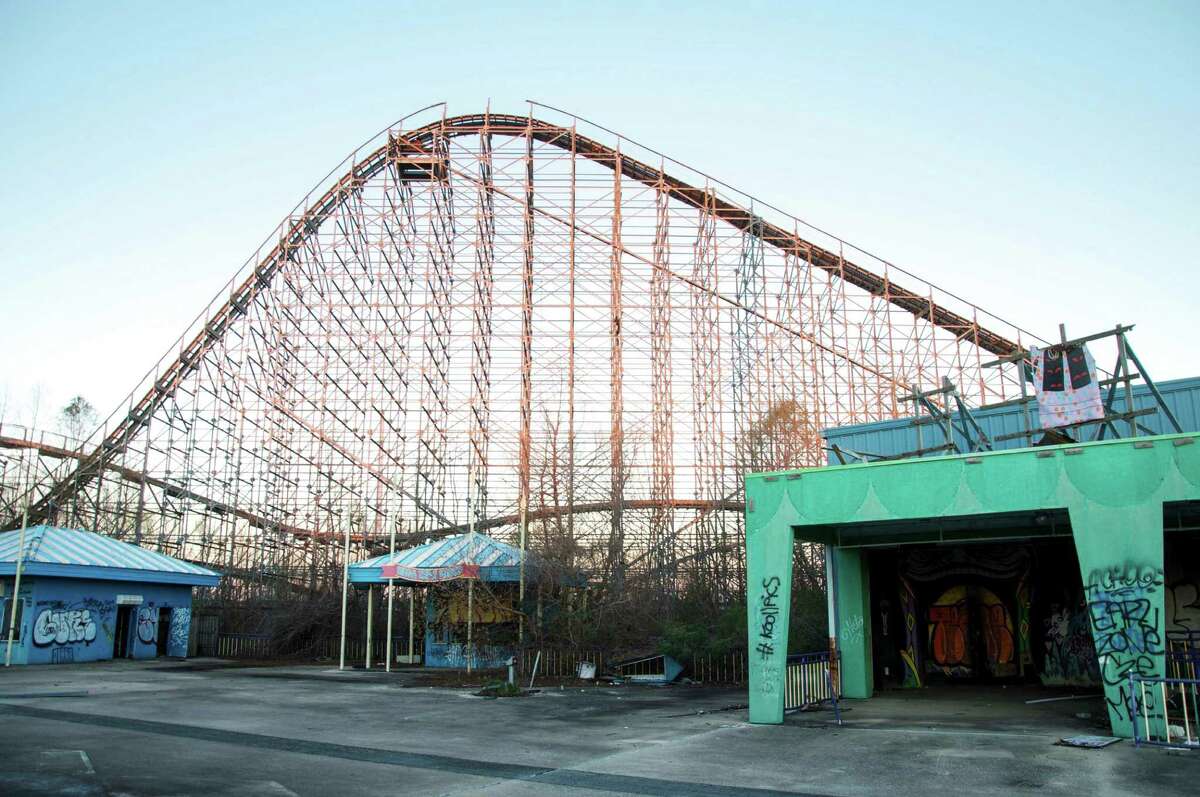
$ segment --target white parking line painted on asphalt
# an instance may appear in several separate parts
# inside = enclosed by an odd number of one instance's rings
[[[37,766],[39,771],[63,774],[83,774],[94,775],[95,771],[90,758],[84,750],[62,750],[52,749],[41,752]]]

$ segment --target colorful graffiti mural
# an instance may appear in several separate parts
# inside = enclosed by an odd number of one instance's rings
[[[1025,672],[1032,662],[1030,635],[1030,588],[1031,556],[1028,548],[995,545],[913,550],[904,552],[899,563],[898,583],[905,626],[905,643],[899,654],[904,665],[903,687],[920,687],[926,674],[936,673],[949,677],[1009,677]],[[940,582],[942,586],[921,598],[922,582],[933,586]],[[962,581],[945,586],[946,577],[958,577]]]
[[[947,676],[962,677],[980,674],[981,664],[992,677],[1007,677],[1016,674],[1016,636],[1011,611],[993,591],[984,586],[963,584],[949,588],[936,599],[929,609],[929,647],[931,664]],[[976,638],[982,638],[982,650],[977,650]],[[982,662],[976,664],[975,657],[982,652]]]
[[[1020,675],[1024,676],[1031,671],[1033,663],[1031,636],[1031,624],[1032,590],[1030,584],[1030,568],[1027,568],[1020,580],[1016,591],[1017,631],[1019,643],[1019,669]]]
[[[905,627],[905,644],[900,653],[904,666],[902,686],[906,688],[915,688],[923,685],[923,676],[921,646],[918,629],[917,601],[915,591],[909,582],[902,576],[898,579],[901,595],[901,603]]]
[[[1165,647],[1160,609],[1163,599],[1163,571],[1159,567],[1137,563],[1128,563],[1123,565],[1093,570],[1084,589],[1101,676],[1105,684],[1110,713],[1120,720],[1128,721],[1131,717],[1129,679],[1131,674],[1148,676],[1161,675],[1156,665],[1161,662]],[[1152,694],[1145,711],[1157,711]]]
[[[946,674],[970,674],[972,666],[972,652],[969,640],[970,613],[966,587],[960,585],[946,590],[929,608],[929,651],[932,662]]]

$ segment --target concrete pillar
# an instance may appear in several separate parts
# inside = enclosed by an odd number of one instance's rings
[[[1113,735],[1132,737],[1130,675],[1164,677],[1166,640],[1164,594],[1162,502],[1155,500],[1123,506],[1107,506],[1092,501],[1069,508],[1072,528]],[[1139,706],[1137,721],[1162,731],[1163,717],[1159,697],[1154,689],[1147,689],[1145,714]],[[1145,726],[1139,725],[1140,732],[1145,735]]]
[[[776,522],[757,528],[747,523],[747,597],[749,660],[749,718],[752,723],[779,724],[783,721],[784,693],[790,612],[794,538],[790,524]]]
[[[831,548],[836,575],[835,594],[837,625],[836,637],[841,654],[841,676],[842,696],[848,698],[870,698],[873,693],[873,673],[869,579],[866,553],[861,549]]]

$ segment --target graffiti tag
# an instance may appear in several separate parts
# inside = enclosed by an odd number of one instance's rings
[[[1163,585],[1162,569],[1148,566],[1126,565],[1093,570],[1086,588],[1086,596],[1101,676],[1107,688],[1110,711],[1119,719],[1129,720],[1132,712],[1128,686],[1130,675],[1154,676],[1156,659],[1165,651],[1160,610],[1154,605]]]
[[[42,647],[54,644],[62,645],[82,642],[89,645],[96,638],[97,626],[89,609],[60,610],[46,609],[39,614],[34,627],[33,638],[34,644]]]
[[[1166,590],[1165,596],[1169,630],[1176,631],[1200,631],[1200,585],[1184,581],[1176,584]]]
[[[139,640],[145,644],[150,644],[155,642],[157,634],[157,613],[155,609],[148,607],[142,607],[138,609],[137,622],[137,635]]]
[[[169,633],[168,654],[175,656],[187,656],[191,613],[189,608],[179,607],[173,610],[171,615]]]
[[[755,649],[764,661],[775,655],[776,625],[780,610],[778,599],[781,583],[780,577],[775,576],[762,581],[762,593],[759,603],[759,641]]]
[[[767,665],[762,668],[762,677],[759,684],[759,692],[765,695],[773,695],[777,692],[778,686],[782,679],[782,674],[779,667]]]
[[[1040,678],[1045,685],[1074,685],[1089,686],[1098,685],[1100,680],[1099,666],[1088,621],[1088,615],[1081,611],[1072,611],[1065,607],[1054,610],[1045,622],[1045,648],[1044,667]]]
[[[864,631],[864,618],[860,615],[852,615],[848,617],[842,630],[842,635],[847,644],[857,644],[863,641]]]

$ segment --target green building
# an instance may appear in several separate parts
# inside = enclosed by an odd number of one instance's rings
[[[842,697],[870,698],[878,688],[916,687],[962,680],[1104,687],[1113,734],[1130,737],[1130,675],[1164,677],[1169,635],[1200,631],[1200,456],[1199,433],[1185,433],[841,465],[745,477],[751,722],[781,723],[783,716],[792,563],[796,541],[826,544],[832,643],[839,652]]]

